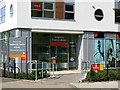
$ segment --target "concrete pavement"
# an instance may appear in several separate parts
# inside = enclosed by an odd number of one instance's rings
[[[111,89],[112,90],[116,88],[118,88],[118,86],[120,86],[118,82],[119,81],[115,81],[99,82],[95,82],[87,83],[89,82],[81,83],[78,82],[80,78],[80,74],[79,73],[75,73],[59,74],[61,73],[54,75],[58,77],[59,78],[55,78],[49,79],[51,78],[41,79],[36,81],[28,80],[17,80],[7,79],[3,79],[2,87],[5,88],[82,88],[80,89],[87,88],[92,88],[90,89],[97,88],[109,88],[109,90]]]
[[[108,81],[104,82],[93,82],[89,83],[91,82],[81,83],[71,83],[72,85],[78,88],[118,88],[118,83],[119,85],[118,81]]]
[[[43,81],[38,80],[40,81],[31,81],[25,80],[21,80],[19,81],[7,82],[2,84],[2,88],[83,88],[81,89],[86,88],[84,89],[89,88],[94,88],[92,89],[97,88],[106,88],[113,89],[118,88],[118,81],[113,81],[105,82],[101,82],[87,83],[56,83]]]

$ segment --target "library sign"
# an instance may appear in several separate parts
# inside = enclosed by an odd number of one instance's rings
[[[25,37],[21,37],[19,38],[10,38],[9,41],[9,57],[12,58],[18,57],[26,59],[26,38]]]
[[[68,39],[66,36],[62,35],[52,35],[51,42],[51,46],[68,46],[67,38]]]

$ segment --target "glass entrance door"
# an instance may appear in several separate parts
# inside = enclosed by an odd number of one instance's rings
[[[57,63],[57,69],[60,70],[69,69],[69,51],[68,46],[51,46],[51,57],[56,57]]]

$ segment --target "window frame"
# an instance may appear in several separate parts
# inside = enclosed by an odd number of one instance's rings
[[[37,18],[42,18],[43,17],[43,11],[42,11],[43,7],[43,2],[38,2],[41,3],[42,7],[42,9],[38,10],[39,9],[35,9],[33,8],[32,10],[32,3],[34,4],[36,2],[32,2],[31,3],[31,17],[34,18],[32,17]],[[42,17],[38,16],[40,17],[32,16],[32,11],[37,11],[42,12],[42,13]]]
[[[75,18],[75,17],[74,15],[73,19],[66,19],[65,16],[66,13],[70,14],[74,14],[75,15],[75,3],[71,2],[73,3],[65,3],[64,6],[64,19],[67,20],[74,20]],[[73,7],[73,11],[66,11],[66,5],[72,5]]]
[[[5,21],[6,17],[6,6],[4,6],[0,8],[0,24],[5,23],[6,19]],[[2,12],[2,10],[3,10],[3,11]]]
[[[120,21],[116,21],[116,18],[120,18],[120,13],[120,9],[118,9],[116,9],[114,10],[115,20],[116,25],[118,23],[119,25]],[[119,16],[116,15],[116,11],[117,12],[116,10],[117,10],[119,11]]]
[[[47,19],[45,18],[51,19],[55,19],[55,6],[55,2],[40,2],[42,5],[42,9],[40,10],[32,9],[32,3],[33,3],[35,2],[31,2],[31,17],[34,18],[43,18]],[[42,16],[40,17],[38,17],[32,16],[32,11],[38,11],[42,12]],[[46,11],[53,12],[54,13],[53,16],[53,18],[45,17],[44,13],[46,12],[44,11],[48,12]],[[45,7],[45,3],[51,3],[53,5],[53,9],[45,9],[44,5]]]
[[[42,12],[42,16],[32,16],[32,11],[34,11],[35,9],[32,9],[32,3],[34,3],[33,1],[31,2],[31,17],[32,19],[46,19],[47,20],[48,19],[49,20],[49,19],[52,19],[52,20],[75,21],[75,2],[64,2],[64,11],[63,14],[64,14],[64,18],[63,19],[58,19],[56,18],[56,2],[53,1],[53,2],[48,2],[48,1],[35,1],[35,2],[40,2],[42,4],[42,9],[41,10],[38,10],[38,11],[41,11]],[[45,5],[46,3],[51,3],[53,5],[53,8],[52,9],[45,9]],[[66,5],[72,5],[73,6],[73,11],[67,11],[67,10],[65,10],[66,7]],[[49,13],[49,12],[52,12],[53,13],[53,17],[49,17],[49,16],[47,17],[45,16],[45,12],[48,12]],[[73,14],[73,15],[71,15],[73,17],[70,19],[69,18],[67,19],[67,18],[65,18],[65,15],[67,13],[67,14]],[[37,10],[36,11],[37,11]]]
[[[43,18],[55,19],[55,2],[43,2]],[[53,5],[53,9],[52,10],[48,9],[45,9],[45,3],[52,3]],[[45,17],[44,13],[45,15],[45,11],[48,12],[46,11],[51,12],[53,12],[53,18]]]

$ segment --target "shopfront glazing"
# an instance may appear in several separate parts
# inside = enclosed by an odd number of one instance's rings
[[[51,62],[51,58],[54,57],[56,57],[57,62],[57,66],[58,70],[65,69],[76,69],[77,67],[76,49],[77,35],[69,34],[57,34],[41,33],[34,33],[36,32],[32,33],[32,59],[35,60],[47,62]]]

